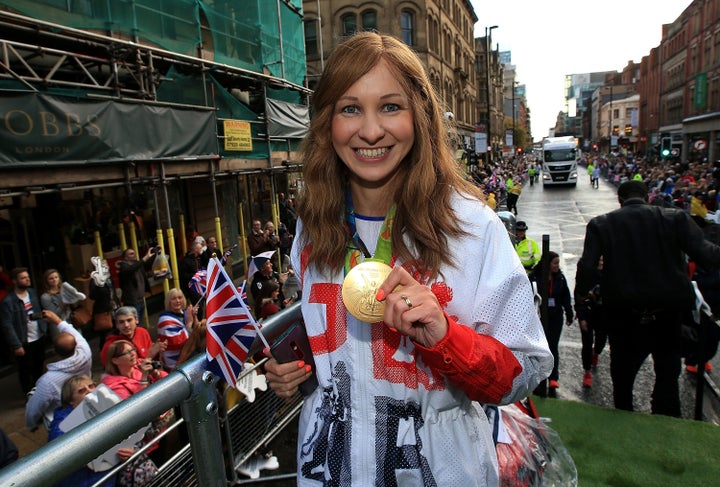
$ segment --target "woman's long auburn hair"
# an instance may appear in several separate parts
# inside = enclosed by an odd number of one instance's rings
[[[348,183],[348,170],[332,148],[331,127],[336,102],[352,85],[382,60],[393,70],[414,111],[414,145],[399,168],[399,181],[404,181],[397,188],[393,199],[397,206],[391,237],[393,252],[404,261],[418,260],[431,277],[438,277],[440,265],[458,265],[447,251],[447,238],[466,235],[449,203],[454,192],[485,200],[480,190],[464,178],[455,159],[448,135],[449,128],[443,118],[444,110],[417,55],[406,45],[395,37],[369,32],[363,32],[354,35],[336,47],[327,62],[312,99],[313,117],[309,130],[300,148],[304,165],[304,189],[298,201],[297,211],[302,220],[305,240],[301,244],[312,243],[308,264],[322,271],[326,268],[335,271],[342,269],[350,237],[345,226],[345,189]],[[411,253],[403,238],[403,234],[413,243],[415,254]]]

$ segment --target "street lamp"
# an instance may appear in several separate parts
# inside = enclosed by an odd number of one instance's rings
[[[494,25],[489,27],[485,27],[485,47],[486,69],[486,98],[487,120],[487,142],[488,146],[486,154],[486,160],[489,165],[491,159],[492,141],[492,133],[491,129],[492,125],[492,120],[490,100],[490,47],[491,45],[490,38],[492,30],[498,28],[498,25]]]
[[[518,84],[518,81],[513,81],[512,88],[512,148],[514,153],[517,142],[516,139],[516,113],[515,96],[516,88]]]

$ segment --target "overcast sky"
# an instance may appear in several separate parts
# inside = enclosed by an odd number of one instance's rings
[[[558,112],[564,111],[564,76],[570,74],[609,71],[620,71],[631,61],[638,62],[661,42],[662,24],[673,23],[690,4],[692,0],[604,0],[600,1],[574,0],[471,0],[478,20],[475,26],[475,38],[484,36],[486,27],[498,25],[492,32],[492,49],[499,45],[500,51],[511,51],[512,62],[516,67],[518,83],[526,85],[528,105],[530,109],[533,138],[539,141],[554,126]]]

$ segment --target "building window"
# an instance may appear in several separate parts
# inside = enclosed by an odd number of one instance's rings
[[[317,33],[317,19],[309,19],[304,22],[305,32],[305,41],[306,55],[311,56],[315,56],[318,54]]]
[[[377,31],[377,14],[375,10],[367,10],[362,13],[362,24],[363,30],[368,31]]]
[[[401,26],[402,40],[406,45],[410,46],[414,46],[414,20],[412,12],[405,10],[401,11]]]
[[[357,20],[356,16],[353,12],[352,14],[346,14],[341,18],[342,28],[342,35],[347,37],[352,35],[357,32]]]

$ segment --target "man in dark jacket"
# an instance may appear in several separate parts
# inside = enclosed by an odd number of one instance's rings
[[[150,292],[150,284],[147,277],[146,270],[146,266],[152,263],[155,256],[154,248],[150,247],[143,258],[139,260],[136,253],[133,248],[126,248],[121,255],[121,259],[118,263],[118,275],[120,283],[122,304],[125,306],[131,306],[135,307],[141,319],[144,315],[145,302],[144,299],[146,292]]]
[[[648,188],[642,181],[629,181],[620,185],[617,195],[622,208],[594,218],[587,225],[583,254],[577,265],[576,284],[576,296],[584,296],[591,290],[599,258],[603,255],[603,270],[602,279],[604,321],[607,325],[611,352],[611,370],[615,408],[633,411],[633,384],[639,369],[648,355],[652,355],[656,377],[651,404],[652,413],[680,417],[678,379],[681,367],[681,331],[682,314],[694,304],[694,293],[688,276],[685,255],[708,268],[720,268],[720,247],[707,241],[701,230],[688,214],[680,210],[647,205]]]
[[[0,331],[6,343],[12,351],[17,363],[20,382],[23,393],[28,394],[44,371],[45,349],[45,339],[48,329],[47,323],[42,317],[42,309],[37,293],[31,286],[31,280],[27,268],[14,268],[10,275],[14,285],[14,289],[5,298],[0,305]]]
[[[202,258],[203,250],[201,243],[196,241],[191,244],[191,248],[181,261],[179,265],[179,276],[180,288],[189,304],[195,305],[199,305],[200,296],[195,290],[189,287],[190,280],[199,270],[203,268],[203,262]]]

